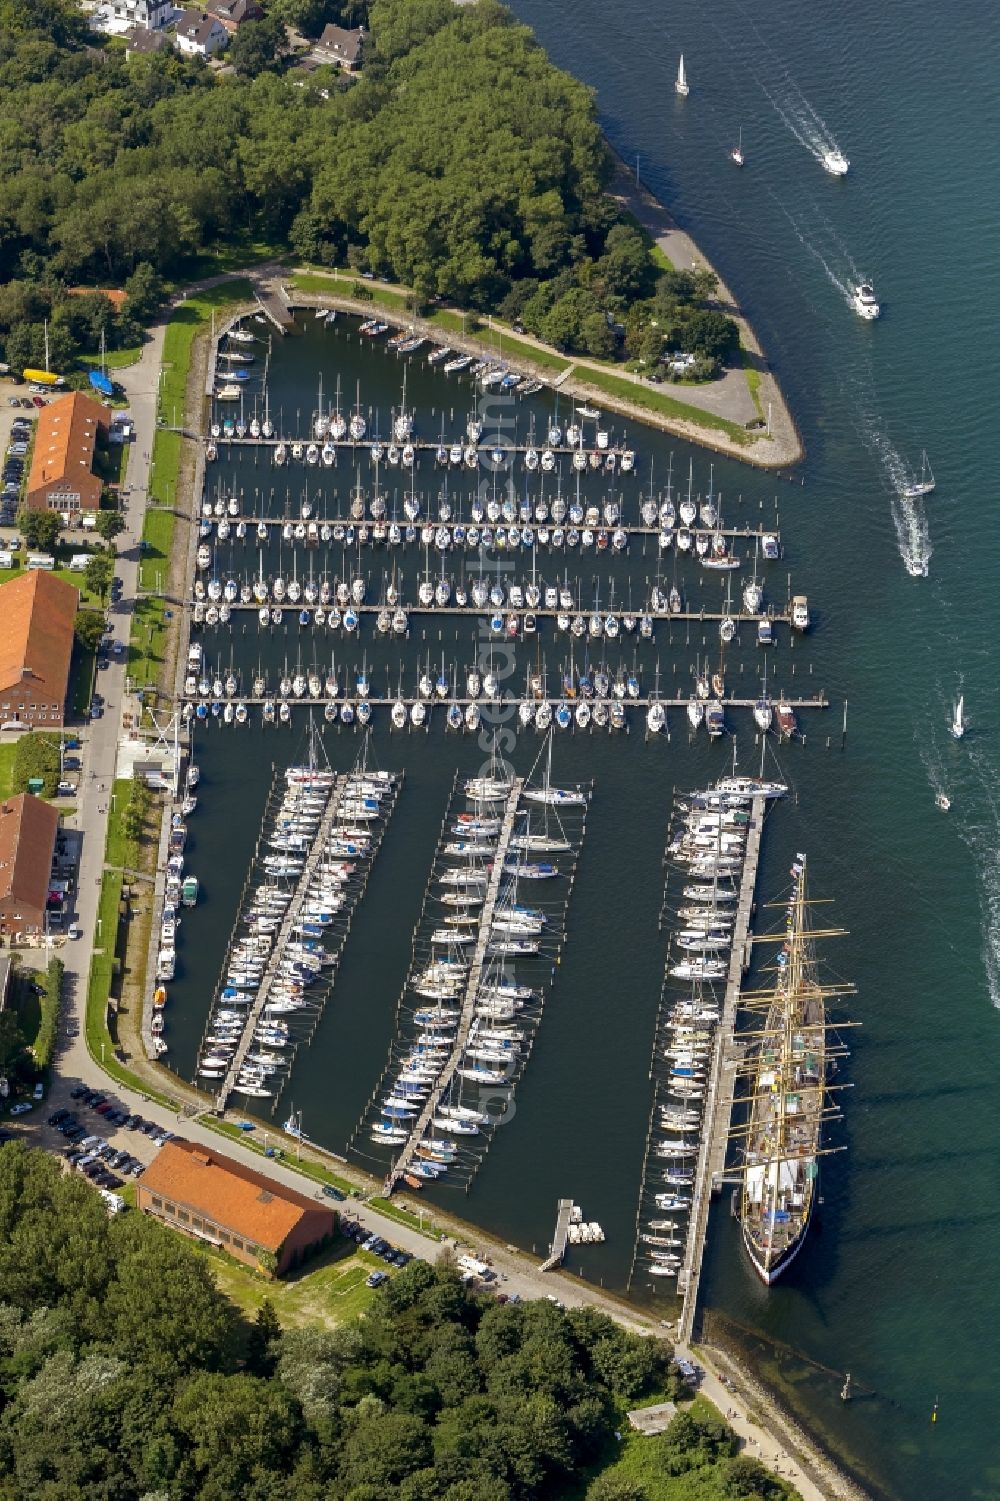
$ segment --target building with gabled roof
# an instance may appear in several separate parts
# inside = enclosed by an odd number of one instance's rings
[[[57,398],[40,411],[25,498],[29,510],[74,513],[84,510],[97,511],[104,486],[101,477],[92,471],[98,440],[106,441],[111,417],[110,409],[86,395],[75,392]]]
[[[52,804],[29,794],[21,794],[0,803],[0,935],[9,943],[40,935],[44,931],[59,813]]]
[[[145,1172],[138,1186],[138,1208],[175,1228],[219,1247],[242,1262],[280,1276],[298,1265],[307,1255],[323,1246],[335,1231],[336,1213],[244,1164],[184,1139],[166,1142]]]
[[[80,591],[65,581],[41,570],[30,570],[0,585],[0,728],[32,727],[56,729],[62,728]]]

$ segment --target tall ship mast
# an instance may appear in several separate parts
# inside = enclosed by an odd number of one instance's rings
[[[792,868],[794,884],[786,915],[785,935],[777,956],[777,977],[773,990],[753,993],[744,999],[766,1016],[761,1030],[749,1033],[750,1050],[745,1067],[750,1086],[750,1118],[743,1130],[743,1163],[739,1213],[745,1247],[759,1276],[768,1286],[784,1273],[804,1244],[816,1203],[822,1122],[836,1111],[826,1109],[828,1067],[842,1049],[828,1046],[825,998],[845,991],[818,983],[814,939],[818,935],[810,930],[806,855],[799,854]]]

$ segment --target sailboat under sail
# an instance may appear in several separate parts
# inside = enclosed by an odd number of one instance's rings
[[[683,53],[681,54],[679,60],[678,72],[674,87],[677,94],[682,97],[687,97],[690,91],[686,76]]]

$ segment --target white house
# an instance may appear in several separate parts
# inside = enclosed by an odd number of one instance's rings
[[[168,25],[174,18],[175,8],[171,0],[105,0],[105,4],[116,22],[130,28],[134,27],[149,30],[158,30]]]
[[[216,17],[192,9],[181,14],[176,27],[176,46],[181,53],[208,58],[216,54],[226,47],[230,38],[225,28]]]

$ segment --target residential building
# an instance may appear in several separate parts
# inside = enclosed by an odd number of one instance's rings
[[[8,944],[40,936],[45,930],[45,914],[49,898],[53,856],[60,815],[52,804],[29,794],[21,794],[0,803],[0,940]]]
[[[326,25],[312,52],[316,58],[325,63],[338,65],[347,72],[355,72],[360,70],[365,36],[364,28],[347,29],[331,24]]]
[[[127,26],[151,30],[159,30],[168,25],[174,18],[175,8],[171,0],[103,0],[103,9],[108,10],[117,26]]]
[[[79,593],[72,585],[39,569],[25,572],[0,586],[0,728],[62,728]]]
[[[172,41],[170,35],[162,30],[148,30],[135,28],[126,33],[126,59],[136,55],[149,55],[172,47]]]
[[[183,12],[177,23],[175,37],[177,49],[187,55],[194,55],[206,58],[216,55],[228,45],[229,34],[217,17],[198,10],[188,10]]]
[[[262,6],[255,0],[205,0],[205,11],[209,14],[215,16],[230,35],[234,34],[246,21],[260,20],[264,14]]]
[[[325,1244],[335,1231],[335,1212],[243,1164],[195,1143],[179,1139],[165,1143],[138,1183],[138,1208],[173,1227],[221,1248],[240,1261],[280,1277]]]
[[[107,441],[111,412],[106,406],[79,392],[58,397],[40,411],[26,491],[26,504],[30,510],[47,510],[70,514],[99,508],[104,483],[93,469],[98,440]]]

